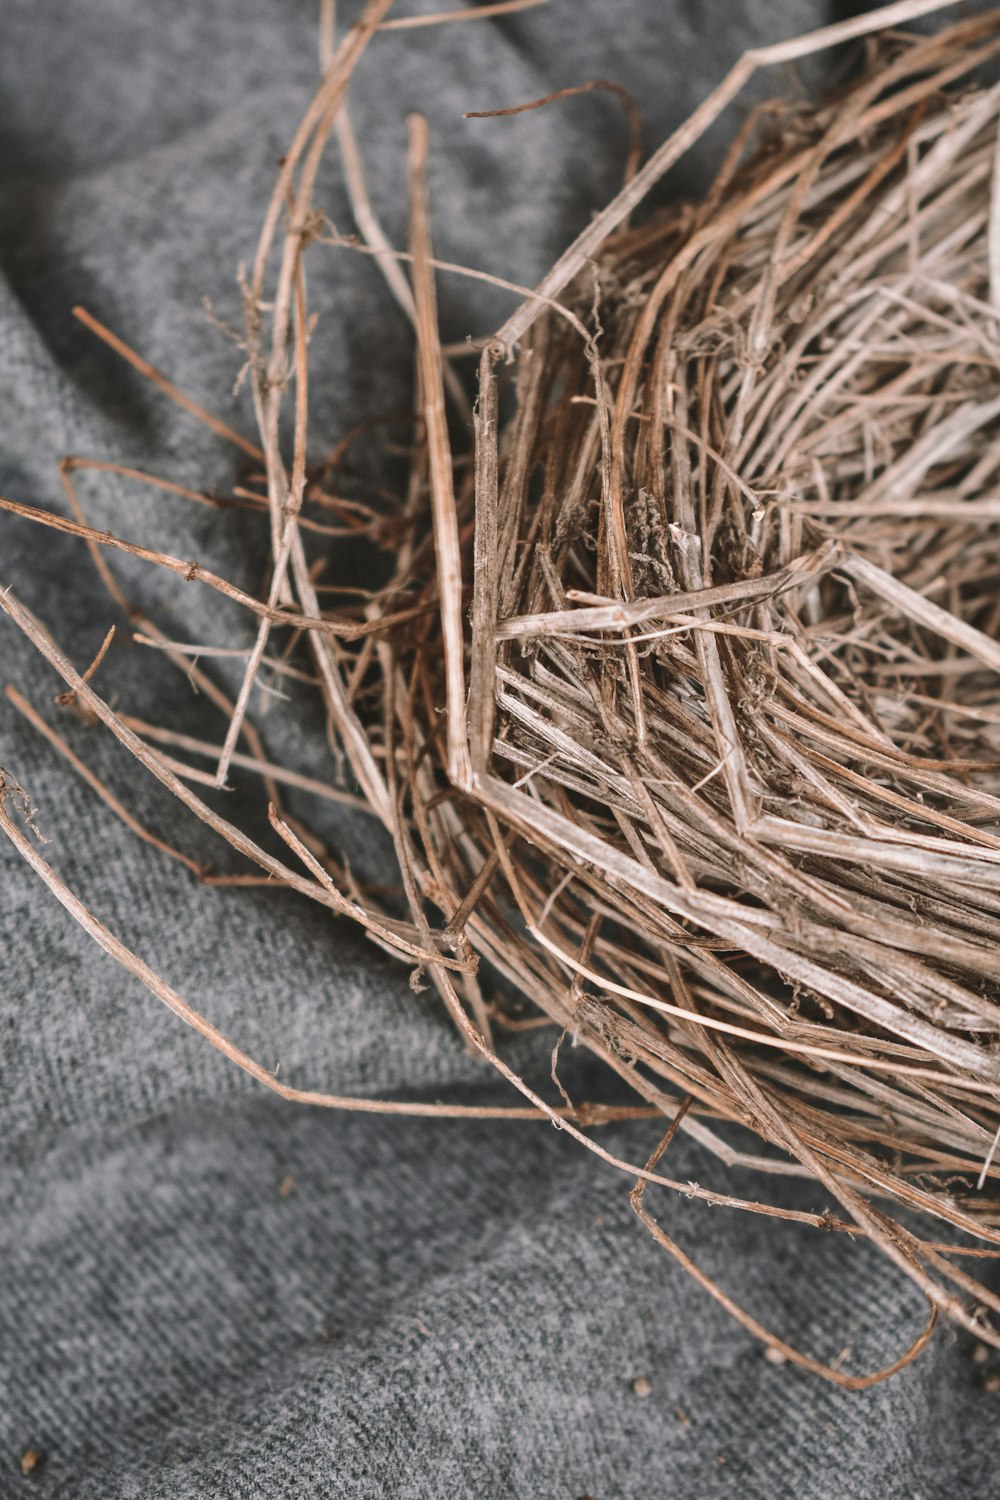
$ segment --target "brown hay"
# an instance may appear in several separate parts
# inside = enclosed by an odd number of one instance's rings
[[[246,297],[259,441],[268,481],[273,566],[267,599],[252,599],[202,569],[7,501],[4,507],[197,578],[252,610],[258,629],[214,773],[170,760],[149,741],[171,737],[113,712],[9,594],[0,603],[62,673],[80,710],[102,720],[185,804],[271,877],[364,924],[375,939],[425,970],[463,1035],[527,1096],[528,1108],[443,1112],[548,1116],[636,1180],[632,1204],[655,1238],[776,1353],[854,1390],[899,1369],[923,1347],[939,1311],[1000,1348],[985,1311],[1000,1312],[1000,1299],[953,1258],[1000,1253],[1000,1017],[995,950],[1000,931],[1000,606],[1000,230],[996,87],[978,81],[1000,53],[1000,12],[925,38],[884,31],[849,86],[819,105],[772,102],[751,113],[705,202],[625,228],[628,214],[762,61],[780,61],[873,29],[872,17],[743,61],[699,115],[648,163],[482,352],[474,472],[453,462],[445,403],[462,398],[438,342],[422,120],[411,122],[411,286],[388,274],[417,331],[420,414],[408,495],[399,515],[337,500],[306,462],[308,381],[304,246],[327,232],[311,205],[316,168],[334,124],[353,151],[343,92],[371,29],[355,28],[332,60],[280,172]],[[647,1210],[647,1182],[716,1202],[868,1237],[926,1294],[930,1322],[908,1352],[873,1376],[848,1375],[788,1346],[709,1282]],[[327,711],[363,796],[393,836],[409,910],[405,919],[360,898],[347,875],[279,805],[279,780],[245,714],[274,629],[291,627],[306,639]],[[542,1101],[494,1053],[490,1027],[524,1024],[506,1010],[512,993],[531,1002],[558,1042],[569,1033],[635,1091],[635,1110]],[[840,1210],[822,1215],[747,1201],[665,1177],[658,1164],[678,1128],[726,1161],[821,1183]],[[148,986],[243,1068],[285,1096],[338,1107],[413,1109],[280,1086],[131,955],[66,889],[3,807],[0,825],[72,914]],[[390,553],[394,576],[375,596],[322,608],[304,545],[329,517]],[[261,772],[291,864],[274,857],[212,811],[187,783],[221,784],[235,761]],[[611,1156],[585,1127],[632,1113],[662,1118],[666,1133],[645,1167]],[[294,371],[295,451],[282,454],[278,418]],[[352,189],[371,244],[385,258],[355,158]],[[733,1121],[763,1143],[749,1156],[726,1137]],[[141,620],[139,628],[191,672],[182,649]],[[925,3],[891,7],[893,25],[936,7]],[[377,27],[390,0],[372,0],[364,19]],[[503,982],[480,983],[478,960]]]

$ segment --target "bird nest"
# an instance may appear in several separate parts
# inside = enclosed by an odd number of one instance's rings
[[[417,328],[420,423],[406,499],[395,512],[354,504],[350,524],[388,554],[392,578],[359,609],[354,594],[321,609],[300,527],[330,476],[306,464],[304,245],[325,232],[310,210],[314,172],[366,31],[350,33],[284,163],[246,299],[273,543],[270,594],[248,604],[260,621],[219,767],[225,777],[270,632],[292,626],[310,643],[327,711],[358,786],[395,841],[407,909],[380,908],[336,879],[337,866],[279,809],[271,820],[296,858],[287,864],[211,813],[170,763],[103,702],[20,610],[20,618],[84,704],[190,805],[268,873],[359,922],[433,981],[462,1034],[528,1097],[520,1112],[546,1115],[634,1177],[633,1204],[652,1234],[777,1353],[855,1389],[898,1368],[923,1346],[939,1311],[1000,1347],[985,1316],[1000,1300],[963,1266],[1000,1248],[1000,1020],[996,952],[1000,929],[1000,603],[1000,198],[997,191],[997,13],[928,37],[883,31],[839,91],[819,102],[771,101],[749,112],[705,201],[628,222],[653,185],[761,63],[808,55],[816,38],[745,59],[700,113],[655,155],[482,350],[473,467],[453,460],[447,402],[464,398],[437,338],[422,121],[411,124],[411,283],[396,287]],[[648,1210],[647,1183],[868,1238],[928,1297],[930,1322],[910,1350],[874,1376],[851,1375],[793,1349],[707,1281]],[[544,1099],[510,1070],[493,1032],[526,1021],[521,1003],[592,1052],[635,1094],[632,1109]],[[722,1157],[823,1185],[831,1206],[817,1213],[719,1193],[666,1176],[661,1159],[678,1128]],[[632,1114],[662,1118],[662,1140],[647,1162],[622,1162],[591,1131],[603,1119]],[[130,956],[132,970],[241,1064],[288,1097],[350,1103],[277,1084]],[[279,417],[290,368],[297,374],[295,454],[282,457]],[[268,268],[286,204],[291,206],[274,294],[264,302]],[[54,878],[7,811],[2,824],[50,885]],[[869,18],[820,34],[822,46],[874,30]],[[751,1154],[733,1145],[734,1123],[761,1142]],[[106,545],[81,519],[59,525]],[[117,941],[79,908],[105,947]]]

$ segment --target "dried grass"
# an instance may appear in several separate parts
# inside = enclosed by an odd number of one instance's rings
[[[254,599],[199,567],[91,530],[79,509],[71,460],[62,467],[75,522],[3,501],[4,508],[86,538],[113,594],[127,608],[100,549],[118,547],[225,593],[257,619],[234,702],[146,619],[130,624],[208,688],[229,722],[217,747],[115,713],[9,592],[0,604],[62,674],[77,710],[103,722],[184,803],[265,874],[365,926],[375,941],[426,971],[463,1036],[527,1097],[526,1107],[442,1110],[302,1091],[278,1084],[126,950],[66,888],[4,804],[0,826],[58,898],[107,950],[235,1062],[286,1097],[335,1107],[550,1118],[636,1180],[631,1201],[652,1235],[776,1353],[853,1390],[885,1377],[920,1352],[939,1312],[1000,1348],[1000,1298],[957,1262],[1000,1253],[1000,1018],[995,951],[1000,929],[1000,605],[1000,211],[996,86],[982,81],[1000,53],[1000,12],[962,23],[930,39],[890,30],[941,6],[913,2],[744,59],[699,112],[638,173],[482,351],[474,469],[453,459],[446,405],[465,400],[438,338],[422,119],[410,122],[410,252],[394,257],[371,209],[343,100],[351,71],[391,3],[374,0],[334,54],[331,8],[324,8],[325,76],[279,173],[245,299],[259,446],[198,411],[266,469],[273,561],[267,598]],[[331,234],[312,204],[317,166],[336,126],[361,230],[416,331],[419,423],[407,496],[395,515],[329,494],[334,466],[307,464],[309,370],[303,252]],[[927,1296],[929,1323],[907,1352],[873,1375],[852,1375],[788,1346],[707,1279],[647,1209],[646,1185],[868,1238]],[[341,867],[281,806],[278,783],[303,783],[270,763],[247,715],[258,672],[276,629],[304,642],[313,681],[366,804],[392,834],[408,904],[406,919],[365,899]],[[821,104],[770,102],[750,114],[705,202],[627,225],[646,193],[763,63],[786,62],[882,26],[859,74]],[[636,1094],[635,1108],[543,1101],[495,1053],[491,1029],[528,1024],[507,1009],[516,993],[554,1030],[553,1081],[564,1036],[591,1050]],[[726,1162],[822,1184],[835,1208],[821,1214],[745,1200],[664,1176],[659,1163],[678,1128]],[[388,586],[322,607],[310,564],[337,531],[367,536],[393,559]],[[235,762],[261,774],[288,860],[278,859],[214,812],[189,783],[222,785]],[[587,1130],[629,1114],[663,1119],[666,1134],[645,1165],[620,1161]],[[218,758],[212,772],[167,757],[155,744]],[[282,452],[280,417],[293,401],[294,451]],[[761,1142],[749,1154],[734,1145],[734,1123]],[[111,809],[153,838],[98,782]]]

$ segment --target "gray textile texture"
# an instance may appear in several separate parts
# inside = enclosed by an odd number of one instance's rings
[[[700,1500],[704,1497],[985,1497],[1000,1494],[1000,1405],[966,1341],[940,1332],[918,1366],[864,1395],[843,1394],[790,1367],[779,1367],[649,1239],[627,1207],[628,1182],[546,1125],[429,1122],[337,1115],[285,1105],[225,1063],[92,944],[4,842],[0,855],[0,1496],[84,1500],[312,1496],[452,1500]],[[200,400],[252,432],[247,392],[229,399],[241,356],[201,307],[238,324],[237,264],[249,257],[276,165],[317,77],[315,0],[2,0],[0,21],[0,492],[65,511],[54,465],[67,451],[140,465],[184,484],[230,486],[239,476],[233,453],[98,345],[69,315],[81,301]],[[651,146],[688,113],[741,50],[830,19],[821,0],[552,0],[547,8],[503,20],[385,35],[369,51],[354,86],[354,118],[376,204],[395,243],[405,242],[405,113],[423,109],[432,129],[431,185],[438,254],[530,284],[615,187],[628,139],[614,99],[596,94],[515,119],[463,122],[462,110],[509,105],[596,75],[623,81],[636,95]],[[504,1084],[464,1052],[434,999],[352,928],[275,891],[208,889],[118,824],[64,761],[2,700],[0,762],[31,791],[52,864],[106,924],[256,1057],[300,1085],[371,1094],[507,1102]],[[891,1360],[919,1329],[923,1309],[863,1244],[652,1194],[651,1205],[705,1269],[792,1341],[830,1359],[850,1345],[852,1370]],[[408,408],[413,364],[409,335],[370,261],[319,246],[310,253],[310,303],[318,313],[312,417],[317,454],[362,415]],[[92,520],[260,588],[264,557],[259,523],[101,476],[81,481]],[[116,617],[81,543],[3,517],[0,573],[82,667]],[[222,720],[161,657],[121,644],[102,666],[97,686],[145,717],[217,740]],[[173,639],[242,644],[248,624],[206,591],[149,567],[114,563],[127,589]],[[228,856],[109,740],[62,715],[69,741],[152,827],[226,869]],[[253,705],[271,754],[330,771],[318,715],[294,696]],[[469,281],[441,278],[445,337],[487,331],[510,303]],[[1,672],[53,718],[57,679],[6,621],[0,620]],[[732,1173],[681,1138],[671,1150],[674,1175],[767,1197],[775,1184]],[[386,868],[366,822],[301,803],[365,874]],[[551,1037],[529,1032],[507,1055],[546,1088]],[[608,1097],[600,1072],[566,1047],[562,1074],[578,1097]],[[655,1136],[640,1126],[600,1134],[609,1149],[642,1160]],[[333,161],[318,191],[338,227],[353,228]],[[678,178],[688,187],[707,171],[711,142]],[[244,775],[225,809],[249,817]],[[45,1461],[23,1478],[19,1458],[33,1447]],[[801,1185],[788,1200],[815,1206],[820,1198]]]

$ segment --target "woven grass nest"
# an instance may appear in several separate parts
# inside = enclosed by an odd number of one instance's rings
[[[508,1113],[547,1115],[634,1178],[633,1205],[653,1235],[778,1354],[853,1389],[884,1377],[920,1352],[940,1312],[999,1348],[1000,1299],[972,1272],[1000,1250],[1000,1000],[996,952],[1000,925],[1000,203],[997,134],[1000,11],[927,37],[885,28],[934,7],[912,5],[746,59],[700,112],[640,170],[481,353],[473,464],[456,462],[447,413],[463,392],[437,336],[422,121],[412,122],[410,255],[390,259],[354,171],[357,218],[417,329],[419,410],[408,493],[395,511],[331,498],[331,467],[307,464],[307,322],[301,257],[326,231],[311,202],[317,161],[335,127],[352,162],[344,87],[389,0],[380,0],[334,54],[281,172],[247,291],[249,339],[273,550],[269,594],[247,602],[258,629],[216,774],[223,780],[240,734],[261,767],[265,753],[246,716],[256,672],[273,631],[297,630],[312,656],[330,721],[360,790],[394,838],[407,909],[376,905],[278,802],[280,768],[265,767],[272,822],[291,851],[281,860],[212,812],[181,768],[105,703],[9,594],[2,604],[61,671],[78,706],[105,722],[155,774],[265,872],[361,923],[431,980],[469,1044],[490,1058],[528,1100]],[[856,1376],[791,1347],[707,1280],[652,1215],[646,1184],[869,1238],[927,1295],[930,1321],[889,1369]],[[759,66],[868,33],[848,83],[820,103],[771,102],[750,111],[706,200],[628,223],[647,191]],[[493,1040],[505,1027],[545,1023],[601,1058],[636,1095],[633,1109],[541,1099],[509,1070]],[[667,1147],[680,1128],[722,1159],[823,1185],[831,1207],[791,1211],[671,1179]],[[291,1099],[376,1109],[414,1106],[347,1100],[281,1085],[167,988],[64,888],[7,806],[2,826],[74,915],[158,994],[241,1065]],[[390,558],[392,578],[360,606],[355,593],[322,608],[308,570],[326,543],[301,525],[326,509]],[[593,1127],[627,1114],[647,1116],[660,1143],[645,1163],[613,1158]],[[30,512],[103,548],[140,550],[85,525]],[[294,450],[283,453],[280,420],[283,400],[295,405]],[[152,560],[229,591],[218,579],[157,554]],[[757,1153],[733,1146],[732,1121],[760,1139]]]

